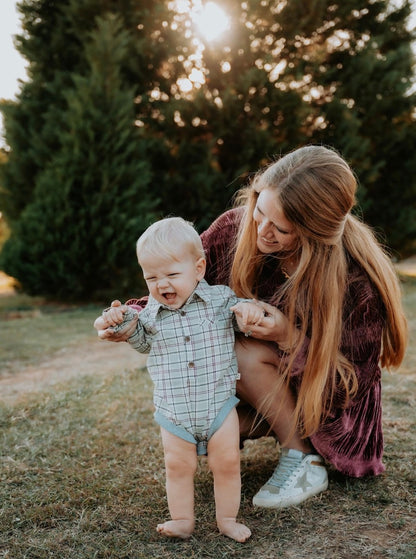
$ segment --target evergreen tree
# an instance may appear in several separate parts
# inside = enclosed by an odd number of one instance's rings
[[[1,167],[0,205],[11,226],[17,220],[27,204],[31,202],[38,175],[46,166],[51,154],[59,147],[59,131],[63,123],[62,118],[66,103],[63,94],[66,88],[71,85],[71,72],[79,71],[82,66],[79,39],[73,32],[73,26],[69,24],[65,12],[69,5],[69,0],[38,0],[40,1],[20,2],[17,6],[22,15],[22,25],[25,33],[16,37],[17,48],[29,63],[27,68],[28,80],[23,86],[16,102],[5,102],[1,109],[4,115],[5,137],[10,150],[7,164]]]
[[[146,216],[178,214],[194,221],[201,231],[230,203],[234,193],[258,167],[279,154],[307,143],[324,143],[339,149],[352,165],[360,180],[359,200],[366,220],[385,234],[390,245],[403,254],[415,247],[416,225],[415,93],[409,93],[415,60],[411,45],[414,34],[407,29],[411,0],[405,0],[400,8],[390,0],[378,0],[366,3],[350,0],[335,4],[326,0],[276,2],[271,0],[224,0],[221,4],[231,18],[231,29],[218,41],[202,39],[195,28],[188,10],[169,0],[23,0],[19,3],[25,32],[18,38],[19,48],[29,62],[29,82],[23,86],[16,102],[4,104],[6,139],[10,147],[7,163],[0,166],[0,207],[13,233],[3,252],[3,261],[14,264],[14,275],[27,281],[28,271],[18,260],[35,263],[22,239],[46,237],[53,245],[51,227],[29,224],[46,214],[57,233],[77,215],[81,220],[88,195],[102,212],[90,210],[91,230],[107,218],[109,235],[101,240],[128,239],[118,229],[115,214],[131,216],[131,208],[141,208],[144,221],[135,222],[134,229],[145,226]],[[96,17],[111,13],[118,14],[118,33],[112,39],[123,43],[124,55],[119,57],[114,89],[120,92],[119,104],[110,105],[104,92],[109,81],[93,87],[99,73],[110,68],[97,66],[86,43],[98,29]],[[113,149],[108,171],[115,192],[121,193],[121,183],[132,185],[118,197],[122,206],[107,208],[105,189],[96,195],[96,186],[106,184],[102,154],[106,152],[104,140],[110,129],[118,131],[118,139],[124,138],[123,153]],[[126,254],[113,244],[108,262],[113,274],[102,283],[109,285],[121,274],[129,277]],[[96,270],[95,244],[72,235],[70,247],[88,246],[88,261]],[[51,282],[50,293],[59,288],[71,265],[52,260],[49,269],[63,269],[59,281]],[[85,295],[94,282],[93,273],[84,268]],[[142,193],[151,180],[153,204]],[[30,289],[37,293],[43,280],[33,279]],[[180,83],[193,77],[193,88],[184,89]],[[142,167],[136,170],[136,181],[127,180],[140,160]],[[66,290],[78,295],[83,289],[70,284]]]
[[[85,49],[90,71],[85,75],[73,74],[74,87],[65,91],[67,107],[63,114],[59,149],[55,151],[44,170],[38,174],[33,199],[22,212],[18,223],[2,251],[2,261],[6,272],[19,279],[25,291],[38,294],[57,296],[61,298],[90,298],[92,294],[105,290],[123,291],[137,283],[138,274],[134,248],[135,240],[154,218],[153,209],[157,201],[150,189],[151,172],[146,160],[146,148],[134,123],[133,91],[123,87],[120,70],[130,38],[127,32],[123,31],[119,19],[110,15],[105,18],[97,18],[97,28],[91,33],[91,40]]]
[[[407,1],[401,7],[393,7],[392,3],[381,0],[363,5],[353,0],[337,5],[320,2],[326,9],[321,15],[321,31],[303,39],[300,54],[303,61],[301,68],[304,78],[308,78],[308,91],[304,92],[310,99],[310,121],[315,124],[310,131],[311,141],[328,143],[339,149],[350,161],[357,172],[360,183],[359,199],[365,220],[377,228],[390,245],[403,254],[415,249],[416,229],[416,160],[414,156],[416,145],[415,107],[416,95],[410,93],[414,70],[414,56],[412,48],[412,35],[408,28],[410,5]],[[300,3],[294,2],[290,6],[300,8]]]
[[[15,38],[16,46],[28,63],[27,72],[29,80],[23,84],[16,102],[5,101],[0,107],[4,116],[5,139],[10,149],[7,164],[0,166],[0,207],[12,227],[27,204],[31,202],[38,175],[48,164],[49,160],[60,147],[60,129],[65,126],[64,115],[67,105],[66,90],[73,88],[72,75],[86,72],[88,67],[84,45],[96,24],[96,17],[110,13],[117,13],[123,22],[123,27],[130,32],[132,39],[126,47],[127,51],[124,60],[120,61],[120,74],[124,82],[134,88],[134,96],[142,95],[142,103],[137,102],[138,111],[146,113],[148,105],[147,99],[151,91],[160,82],[164,85],[168,80],[162,76],[160,70],[164,67],[168,49],[176,44],[169,26],[163,26],[168,12],[164,2],[125,0],[22,0],[16,5],[22,17],[23,32]]]
[[[416,95],[409,92],[414,73],[413,34],[407,29],[411,3],[406,1],[400,8],[385,0],[363,4],[355,0],[350,0],[337,4],[325,0],[280,2],[251,0],[242,3],[229,0],[220,4],[231,13],[233,25],[225,39],[217,43],[206,43],[200,65],[207,80],[187,108],[179,110],[180,117],[189,124],[179,132],[181,138],[186,134],[193,120],[200,118],[199,134],[192,132],[196,142],[207,138],[213,146],[211,168],[220,170],[224,185],[233,185],[232,191],[239,187],[249,172],[276,155],[307,143],[323,143],[338,148],[354,167],[360,180],[359,200],[366,220],[384,233],[390,245],[403,254],[414,248],[416,233],[416,208],[415,107]],[[223,188],[222,204],[226,204],[231,194]]]

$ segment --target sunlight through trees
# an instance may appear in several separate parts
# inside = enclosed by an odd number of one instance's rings
[[[0,265],[33,293],[54,295],[58,285],[51,280],[54,265],[64,293],[73,294],[79,288],[86,296],[105,287],[130,286],[137,281],[125,263],[131,258],[135,240],[154,216],[179,215],[194,222],[200,232],[231,203],[234,194],[258,168],[280,154],[307,143],[323,143],[339,149],[355,170],[360,181],[359,200],[364,219],[384,235],[389,245],[403,255],[414,249],[416,234],[416,94],[413,89],[415,57],[411,47],[415,34],[409,30],[410,0],[397,4],[387,0],[365,3],[349,0],[336,4],[327,0],[225,0],[218,2],[195,0],[126,0],[122,1],[20,0],[23,28],[15,43],[28,62],[28,79],[15,101],[4,101],[0,107],[4,117],[6,147],[0,169],[0,209],[12,233],[0,255]],[[101,20],[117,21],[107,55],[98,54]],[[113,203],[98,211],[100,195],[104,190]],[[50,226],[38,227],[39,215],[50,215]],[[74,266],[76,261],[87,261],[103,271],[93,274],[93,266]],[[111,253],[107,276],[99,260]],[[55,263],[42,271],[43,254]],[[104,251],[103,238],[110,240],[111,251]],[[97,223],[106,230],[102,237],[97,236]],[[101,83],[96,68],[101,57]],[[92,43],[98,50],[91,59]]]

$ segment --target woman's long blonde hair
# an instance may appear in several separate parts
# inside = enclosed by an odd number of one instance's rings
[[[237,239],[231,274],[231,286],[240,297],[256,297],[256,281],[264,260],[257,248],[257,229],[253,214],[259,192],[265,189],[274,191],[286,217],[293,225],[298,237],[298,250],[299,264],[295,273],[282,287],[271,302],[281,306],[292,324],[300,330],[301,335],[295,339],[294,328],[289,341],[295,345],[281,375],[277,375],[281,382],[289,382],[290,369],[307,335],[311,338],[302,380],[298,393],[294,425],[305,438],[316,431],[329,412],[335,393],[341,389],[345,396],[344,406],[357,391],[357,379],[353,366],[340,351],[341,346],[344,297],[347,290],[348,261],[352,258],[364,271],[377,289],[385,308],[386,321],[382,336],[381,367],[398,367],[404,356],[407,337],[407,323],[402,309],[400,284],[390,259],[376,239],[371,229],[350,213],[354,205],[357,183],[354,174],[344,159],[335,150],[320,146],[307,146],[289,153],[256,175],[250,185],[239,194],[238,203],[246,208]]]

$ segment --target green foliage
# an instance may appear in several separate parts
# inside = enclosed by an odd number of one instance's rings
[[[389,2],[368,3],[362,10],[353,10],[354,1],[345,2],[338,8],[339,22],[324,44],[329,45],[331,36],[345,37],[337,49],[329,49],[314,61],[317,76],[321,75],[320,87],[325,91],[326,103],[322,105],[322,97],[311,104],[319,115],[324,118],[325,126],[312,135],[314,139],[333,145],[349,158],[359,178],[361,186],[359,197],[364,219],[381,231],[391,247],[404,254],[413,249],[416,236],[416,160],[413,155],[416,147],[415,105],[416,95],[409,92],[414,74],[414,56],[411,43],[412,36],[406,27],[411,5],[405,3],[402,8],[393,10]],[[325,70],[318,72],[317,64]],[[345,24],[348,16],[348,31]]]
[[[0,214],[0,250],[3,245],[7,239],[9,235],[9,230],[7,225],[3,217]]]
[[[231,17],[231,29],[219,40],[204,40],[197,32],[188,12],[175,13],[172,2],[143,0],[23,0],[19,3],[24,31],[15,41],[29,63],[29,81],[23,85],[16,102],[4,102],[5,137],[10,148],[6,162],[0,165],[0,208],[12,232],[1,256],[2,265],[30,292],[65,297],[91,296],[105,287],[125,289],[137,274],[133,242],[152,218],[175,214],[191,219],[201,231],[230,204],[235,192],[257,168],[282,153],[308,143],[322,143],[337,148],[352,165],[360,181],[359,202],[364,218],[385,236],[389,245],[403,255],[414,249],[416,234],[416,138],[415,111],[416,94],[411,92],[415,58],[411,46],[415,36],[408,28],[410,0],[399,7],[388,0],[365,3],[349,0],[336,4],[327,0],[276,2],[269,0],[225,0],[220,5]],[[180,80],[189,77],[194,70],[202,76],[190,92],[180,89]]]
[[[391,2],[381,0],[367,5],[351,0],[338,4],[322,0],[311,2],[296,0],[278,6],[272,1],[251,1],[242,3],[229,0],[221,4],[232,17],[231,30],[219,42],[205,41],[200,59],[195,53],[183,76],[188,76],[193,67],[202,71],[206,82],[190,93],[149,100],[159,121],[146,124],[149,135],[158,126],[166,139],[168,176],[160,176],[162,206],[165,214],[178,209],[190,219],[196,219],[193,205],[195,188],[203,192],[205,202],[196,221],[202,228],[228,205],[234,193],[258,167],[279,154],[307,143],[323,143],[337,148],[354,167],[360,182],[359,200],[364,218],[385,235],[389,244],[404,255],[413,248],[416,235],[416,160],[411,154],[415,152],[415,94],[410,92],[415,59],[411,46],[413,35],[407,28],[411,5],[406,1],[401,8],[394,7]],[[190,206],[181,198],[178,206],[170,194],[173,188],[190,193]],[[180,58],[172,48],[170,63]],[[174,20],[185,29],[183,15]],[[196,153],[208,164],[199,163]],[[183,153],[188,153],[186,165]]]
[[[131,90],[123,88],[119,68],[129,38],[116,17],[97,19],[97,26],[86,49],[86,56],[90,69],[87,75],[73,74],[73,88],[65,91],[67,105],[62,119],[64,123],[60,132],[60,147],[51,156],[47,166],[38,174],[32,202],[26,205],[14,230],[2,253],[2,262],[6,272],[19,279],[25,291],[32,294],[52,295],[62,298],[87,298],[101,290],[114,288],[125,289],[137,282],[137,265],[134,253],[134,244],[138,234],[147,227],[154,215],[152,210],[158,200],[148,194],[151,172],[146,161],[145,147],[134,124],[133,95]]]
[[[16,37],[17,47],[29,63],[27,71],[30,80],[24,84],[16,102],[5,102],[1,108],[4,115],[5,127],[5,139],[10,148],[10,157],[7,165],[1,167],[0,205],[11,226],[18,220],[26,205],[31,202],[38,175],[47,166],[51,156],[60,145],[59,132],[64,123],[63,118],[66,105],[64,95],[66,88],[71,87],[71,73],[85,67],[85,59],[81,61],[82,53],[79,37],[73,32],[74,22],[68,20],[68,0],[22,1],[17,5],[22,15],[22,23],[25,33]]]

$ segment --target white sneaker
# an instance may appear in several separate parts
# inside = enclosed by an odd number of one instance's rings
[[[253,504],[256,506],[274,508],[283,508],[292,505],[297,505],[310,497],[319,493],[327,489],[328,483],[328,478],[326,469],[323,463],[323,459],[319,455],[305,454],[299,450],[283,448],[279,463],[270,479],[268,481],[253,498]]]

